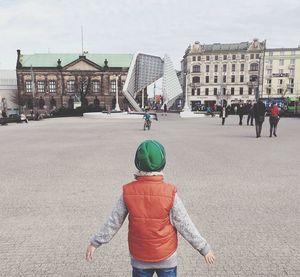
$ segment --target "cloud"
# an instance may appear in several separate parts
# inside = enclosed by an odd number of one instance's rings
[[[272,47],[282,46],[289,47],[297,47],[300,43],[299,24],[300,2],[296,0],[272,0],[255,0],[249,1],[229,0],[225,1],[219,0],[185,0],[91,0],[87,1],[69,0],[18,0],[6,1],[0,0],[0,22],[1,38],[0,48],[1,52],[0,68],[14,68],[16,60],[16,49],[20,48],[23,53],[47,52],[81,53],[81,25],[84,25],[84,43],[86,51],[97,53],[128,53],[141,52],[163,56],[168,52],[177,68],[187,46],[196,40],[206,44],[217,42],[225,43],[247,41],[255,37],[268,40],[268,45]]]

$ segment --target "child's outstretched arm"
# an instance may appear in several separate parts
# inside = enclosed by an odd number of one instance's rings
[[[207,264],[211,264],[215,261],[215,257],[209,245],[206,240],[202,237],[190,218],[181,200],[177,194],[175,196],[173,207],[170,214],[171,223],[177,230],[195,249],[199,251],[201,255],[203,255],[205,260]]]
[[[107,220],[101,228],[99,232],[92,237],[86,251],[86,259],[87,261],[91,261],[93,257],[93,255],[96,249],[103,244],[107,243],[111,240],[121,227],[126,218],[128,211],[125,204],[123,200],[123,196],[121,196],[117,202],[111,213],[111,214]]]

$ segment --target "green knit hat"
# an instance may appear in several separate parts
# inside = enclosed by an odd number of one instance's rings
[[[135,164],[137,168],[141,171],[149,172],[156,171],[161,171],[165,166],[166,160],[166,156],[164,148],[160,143],[154,140],[147,140],[140,144],[136,152],[135,157]]]

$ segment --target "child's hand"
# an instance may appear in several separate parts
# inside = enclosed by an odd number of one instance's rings
[[[86,254],[86,259],[87,261],[91,261],[93,258],[94,251],[97,249],[92,245],[90,245],[87,247]]]
[[[213,251],[209,251],[209,253],[205,256],[204,257],[207,264],[213,264],[215,260],[215,257],[213,253],[211,252]]]

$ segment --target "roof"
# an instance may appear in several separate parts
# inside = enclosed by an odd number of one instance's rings
[[[251,43],[247,42],[243,42],[239,43],[235,43],[227,44],[216,43],[208,45],[204,45],[205,52],[206,51],[224,51],[241,50],[247,50],[249,47]]]
[[[267,47],[266,52],[271,51],[300,51],[300,45],[299,47],[295,48],[297,47],[293,48],[268,48]]]
[[[42,54],[21,55],[20,60],[23,67],[31,67],[29,66],[38,67],[57,67],[57,60],[60,59],[61,61],[61,66],[64,66],[78,59],[80,55],[78,54],[72,54],[66,53],[62,54],[56,53],[40,53]],[[99,65],[100,66],[104,66],[105,59],[107,59],[109,67],[129,67],[133,56],[132,54],[85,54],[85,58]]]

